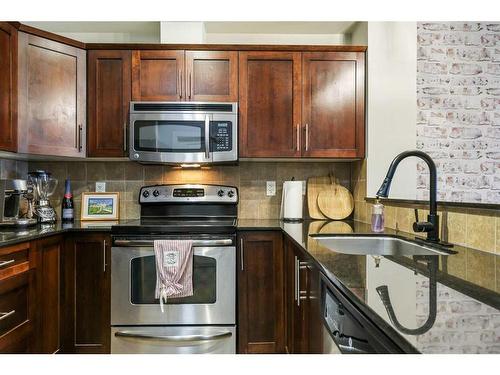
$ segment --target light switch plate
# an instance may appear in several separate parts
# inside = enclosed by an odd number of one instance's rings
[[[275,196],[276,194],[276,181],[266,181],[266,195],[269,196]]]
[[[97,181],[95,184],[95,191],[98,192],[105,192],[106,190],[106,182],[102,181]]]

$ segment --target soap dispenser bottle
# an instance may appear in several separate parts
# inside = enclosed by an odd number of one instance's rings
[[[383,232],[384,230],[384,205],[382,204],[377,200],[377,201],[372,207],[371,224],[371,228],[372,232]]]

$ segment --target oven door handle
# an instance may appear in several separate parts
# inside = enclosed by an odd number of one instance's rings
[[[211,335],[205,335],[201,334],[197,335],[152,335],[130,331],[119,331],[115,333],[115,337],[134,338],[138,339],[151,340],[156,340],[168,342],[192,342],[209,341],[220,340],[228,338],[232,336],[232,334],[230,331],[226,331],[218,333]]]
[[[114,241],[114,246],[129,247],[154,247],[154,240],[128,240],[118,239]],[[234,244],[232,239],[218,239],[216,240],[194,240],[192,245],[193,247],[208,246],[221,246]]]

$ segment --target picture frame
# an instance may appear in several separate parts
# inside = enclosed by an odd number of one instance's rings
[[[80,219],[82,221],[95,221],[104,220],[111,221],[119,219],[119,192],[82,192]]]

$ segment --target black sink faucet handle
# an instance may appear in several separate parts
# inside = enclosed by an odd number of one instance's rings
[[[416,208],[414,209],[415,217],[415,221],[413,224],[413,231],[416,232],[426,232],[426,233],[430,232],[434,230],[434,224],[428,221],[427,222],[423,222],[419,221],[418,209]]]

